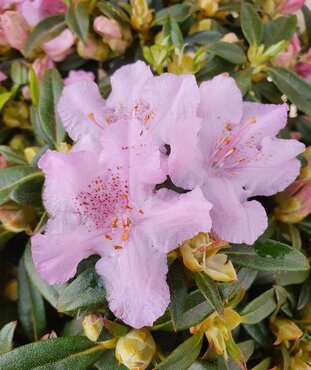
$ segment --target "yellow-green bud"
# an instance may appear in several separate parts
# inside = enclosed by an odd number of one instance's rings
[[[0,219],[5,229],[17,233],[26,230],[32,225],[36,218],[36,211],[32,207],[24,205],[23,206],[11,201],[1,206],[0,207]]]
[[[104,325],[102,316],[98,314],[90,314],[85,317],[82,324],[83,329],[85,334],[91,341],[96,342],[102,330]]]
[[[117,344],[116,349],[115,355],[119,362],[123,364],[127,367],[132,370],[145,370],[151,362],[156,350],[156,345],[152,336],[146,329],[140,329],[138,330],[132,330],[127,334],[119,339]]]
[[[85,59],[94,59],[94,60],[102,62],[107,60],[111,55],[111,50],[107,44],[102,41],[90,36],[86,43],[83,43],[83,41],[79,40],[77,46],[77,52],[79,56]]]
[[[148,4],[146,0],[131,0],[131,24],[136,30],[140,31],[148,29],[151,23],[153,18],[152,11],[148,9]]]
[[[29,113],[27,104],[23,102],[12,102],[3,109],[3,121],[4,125],[10,128],[14,128],[19,127],[23,128],[29,126]]]
[[[302,330],[294,323],[291,321],[287,319],[276,318],[270,325],[271,330],[276,337],[277,338],[274,344],[276,345],[284,342],[287,347],[289,346],[289,341],[299,339],[303,334]]]
[[[28,163],[31,163],[38,152],[39,152],[40,148],[35,146],[31,146],[33,147],[28,147],[24,149],[24,155]]]

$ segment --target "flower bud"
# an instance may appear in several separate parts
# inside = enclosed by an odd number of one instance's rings
[[[90,36],[88,40],[84,44],[80,39],[78,42],[77,47],[77,51],[80,57],[84,58],[85,59],[93,59],[97,61],[102,61],[102,62],[106,60],[110,57],[111,51],[108,45],[103,42],[103,41],[95,39],[94,37]]]
[[[137,330],[132,330],[127,334],[119,339],[117,344],[116,349],[115,355],[119,362],[123,364],[130,369],[135,370],[145,370],[151,362],[156,350],[156,345],[153,338],[149,332],[145,329],[141,329]]]
[[[12,102],[6,105],[4,109],[3,110],[3,121],[4,125],[10,128],[14,128],[18,127],[22,128],[29,127],[29,112],[27,104],[23,102],[19,101],[20,102]]]
[[[131,0],[131,5],[132,9],[131,16],[131,23],[134,28],[139,31],[149,29],[151,23],[153,18],[152,12],[148,7],[146,0]]]
[[[95,79],[95,76],[93,72],[81,70],[71,70],[68,75],[69,76],[64,79],[64,84],[65,86],[78,82],[82,80],[92,81],[92,83]]]
[[[29,29],[28,25],[25,20],[18,12],[14,11],[7,11],[0,16],[1,23],[5,37],[11,47],[16,48],[14,49],[22,50],[23,48],[29,33]]]
[[[279,8],[281,13],[286,15],[287,14],[291,14],[297,11],[301,8],[302,8],[304,4],[304,0],[279,0],[276,2],[280,4],[280,6]]]
[[[215,241],[211,239],[207,233],[200,233],[191,239],[186,241],[180,246],[180,250],[185,266],[190,270],[195,272],[198,271],[203,271],[213,279],[217,281],[232,281],[237,279],[236,273],[231,261],[227,261],[227,256],[224,254],[216,254],[220,249],[228,246],[228,243],[224,241]]]
[[[310,366],[305,362],[299,358],[298,357],[294,357],[290,359],[289,364],[288,370],[310,370]]]
[[[37,154],[39,152],[40,148],[35,146],[31,146],[33,147],[28,147],[24,149],[24,154],[27,162],[30,163],[32,162],[34,158]]]
[[[16,135],[10,140],[9,145],[11,149],[18,151],[23,151],[25,147],[29,145],[29,143],[27,139],[26,139],[24,135],[19,134],[17,135]]]
[[[76,38],[72,32],[68,29],[63,30],[60,34],[49,41],[45,42],[43,46],[43,49],[48,56],[54,61],[58,62],[63,60],[64,59],[71,53],[71,49],[75,42]]]
[[[204,11],[205,15],[210,17],[214,15],[218,11],[219,5],[219,0],[198,0],[198,4],[200,8]]]
[[[83,329],[85,334],[91,341],[96,342],[104,326],[103,318],[101,315],[97,314],[90,314],[85,317],[82,324]]]
[[[201,323],[190,329],[190,333],[194,333],[198,331],[204,331],[209,343],[217,354],[222,355],[226,358],[228,357],[226,347],[226,343],[232,338],[231,331],[239,325],[242,321],[241,316],[235,311],[230,308],[225,308],[223,316],[222,318],[216,311]]]
[[[42,336],[40,340],[46,340],[50,339],[57,338],[57,334],[52,330],[52,331]]]
[[[276,345],[281,343],[285,343],[286,346],[289,347],[289,341],[299,339],[303,334],[302,330],[295,324],[291,321],[287,319],[276,318],[273,322],[271,322],[270,326],[272,333],[276,336],[277,340],[273,343]]]
[[[49,56],[46,56],[42,58],[38,58],[32,63],[32,67],[37,77],[39,82],[42,82],[44,75],[47,70],[52,69],[56,66],[55,65],[53,61]]]
[[[0,219],[5,229],[17,233],[26,230],[33,224],[36,218],[36,211],[32,207],[24,205],[20,205],[11,201],[1,206],[0,207]]]

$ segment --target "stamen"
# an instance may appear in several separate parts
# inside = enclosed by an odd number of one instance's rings
[[[142,214],[144,214],[144,211],[140,209],[138,212]]]
[[[134,208],[131,206],[127,205],[123,207],[126,209],[132,210]]]
[[[106,239],[111,240],[112,240],[112,238],[109,234],[105,233],[104,236]]]
[[[94,113],[90,112],[91,113],[87,113],[87,116],[91,121],[93,123],[98,127],[102,129],[103,128],[99,122],[95,119],[95,117]]]
[[[112,228],[117,228],[118,226],[118,218],[117,218],[115,219],[114,219],[111,225]]]
[[[123,249],[123,247],[119,245],[114,245],[114,249],[117,250]]]

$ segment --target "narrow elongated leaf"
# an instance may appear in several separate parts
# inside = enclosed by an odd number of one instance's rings
[[[11,92],[4,92],[0,94],[0,112],[4,106],[9,100],[11,98],[12,94]]]
[[[63,84],[61,77],[58,71],[54,69],[47,71],[43,79],[40,91],[40,95],[38,108],[38,112],[42,130],[45,135],[47,142],[51,145],[57,147],[64,138],[65,136],[65,131],[61,123],[56,110],[57,108],[57,103],[60,96],[62,90]]]
[[[70,5],[66,14],[66,22],[71,31],[78,36],[78,38],[85,42],[87,41],[89,29],[89,22],[88,5],[84,3],[72,2]]]
[[[0,152],[7,160],[10,164],[24,165],[27,163],[23,155],[20,153],[12,149],[8,146],[4,145],[0,145]]]
[[[255,324],[260,322],[267,317],[273,312],[277,305],[275,297],[275,292],[273,288],[272,288],[259,296],[252,301],[245,307],[241,310],[240,314],[242,315],[243,319],[243,323],[248,324]]]
[[[18,348],[1,356],[0,357],[0,368],[7,370],[48,370],[65,369],[86,370],[101,356],[105,349],[99,345],[96,345],[85,337],[64,337],[60,338],[51,339],[29,344]]]
[[[99,370],[126,370],[129,369],[122,364],[119,364],[115,356],[115,351],[113,350],[106,350],[95,364],[94,366]]]
[[[292,15],[291,16],[281,17],[275,19],[270,21],[264,25],[264,31],[263,38],[265,46],[268,47],[274,45],[283,40],[290,41],[292,38],[296,30],[297,20],[296,16]]]
[[[191,366],[189,369],[190,370],[218,370],[217,367],[216,363],[213,363],[202,360],[196,360]]]
[[[293,104],[295,104],[298,109],[304,112],[309,115],[311,115],[311,85],[305,81],[296,74],[288,69],[283,68],[279,67],[269,68],[268,74],[272,79],[274,83],[282,93],[286,95]]]
[[[23,259],[21,259],[18,270],[18,294],[19,298],[18,303],[18,308],[19,318],[24,329],[27,334],[32,340],[37,341],[44,333],[46,326],[46,322],[45,309],[43,299],[41,295],[33,285],[27,273]]]
[[[84,312],[89,312],[97,309],[106,307],[105,292],[102,281],[98,276],[93,269],[88,269],[81,274],[66,287],[61,294],[58,300],[57,306],[59,311],[62,312],[72,313],[78,310]]]
[[[42,199],[41,194],[44,181],[44,177],[37,177],[29,181],[25,182],[17,187],[11,192],[10,197],[11,199],[20,204],[30,205],[34,207],[38,207],[42,206]]]
[[[156,11],[155,18],[153,24],[154,25],[159,25],[164,24],[168,17],[172,17],[173,18],[178,22],[182,22],[192,14],[189,11],[189,6],[188,6],[184,4],[175,4],[177,5],[170,6],[162,9],[157,12]]]
[[[261,20],[259,16],[253,6],[249,3],[243,2],[241,6],[241,27],[244,35],[250,45],[257,46],[261,44],[263,36],[263,28]]]
[[[0,171],[0,204],[4,204],[6,202],[10,200],[10,195],[12,191],[22,184],[35,178],[42,177],[42,172],[37,169],[28,166],[24,166],[18,165],[19,166],[14,166],[6,168]]]
[[[165,360],[155,367],[155,370],[188,370],[191,365],[192,365],[199,355],[201,350],[202,345],[203,337],[202,333],[198,332],[186,340],[173,351]]]
[[[223,312],[222,300],[216,283],[214,280],[204,273],[202,272],[198,272],[194,275],[196,283],[199,289],[203,295],[209,302],[216,311],[221,315]]]
[[[0,355],[7,352],[11,351],[13,347],[13,338],[14,332],[17,324],[16,320],[5,325],[0,331]]]
[[[46,17],[34,27],[32,31],[25,44],[24,51],[24,55],[28,58],[34,58],[42,46],[44,42],[46,42],[55,37],[60,33],[66,28],[66,24],[62,15],[53,15],[55,16]]]
[[[254,247],[244,245],[234,246],[227,251],[228,256],[232,262],[238,265],[261,271],[294,271],[309,270],[309,265],[307,259],[301,252],[286,245],[272,240],[265,240],[266,246],[265,251],[258,255],[258,247],[256,252]],[[270,255],[267,254],[269,250]]]
[[[238,45],[220,41],[209,44],[206,48],[206,50],[210,53],[218,56],[232,63],[237,64],[241,64],[246,62],[246,57],[244,52]]]
[[[29,277],[32,283],[38,290],[41,294],[50,304],[56,308],[58,299],[60,294],[65,287],[65,284],[61,285],[51,285],[47,283],[44,279],[42,279],[36,270],[33,262],[31,252],[31,247],[29,243],[25,249],[24,258],[25,266]]]
[[[170,294],[171,300],[169,305],[169,309],[172,320],[175,330],[178,330],[179,326],[183,322],[182,318],[185,311],[186,302],[188,294],[188,286],[186,277],[182,266],[177,259],[171,266],[167,277],[167,281],[170,289]]]

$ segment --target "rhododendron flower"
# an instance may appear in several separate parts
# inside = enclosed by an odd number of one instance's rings
[[[182,195],[166,189],[155,191],[155,185],[166,179],[167,167],[163,165],[162,141],[171,130],[176,130],[175,122],[188,122],[193,113],[192,99],[195,98],[196,84],[193,76],[182,76],[164,75],[160,77],[153,77],[148,67],[140,62],[133,65],[122,68],[111,78],[112,92],[106,103],[102,98],[95,83],[86,80],[65,86],[58,108],[61,118],[71,137],[78,142],[70,153],[49,151],[40,159],[39,164],[46,176],[44,195],[45,206],[51,217],[44,234],[37,234],[32,239],[32,250],[34,262],[40,274],[51,284],[63,282],[74,276],[78,262],[93,254],[98,254],[101,258],[96,265],[97,272],[104,278],[109,306],[116,316],[136,328],[151,324],[163,314],[169,302],[169,291],[166,281],[167,264],[165,255],[185,240],[192,237],[201,231],[206,232],[212,227],[209,212],[211,206],[199,188]]]
[[[302,8],[304,4],[304,0],[279,0],[280,12],[283,14],[291,14],[297,11]]]
[[[95,80],[95,76],[93,72],[81,70],[73,70],[69,72],[68,77],[67,76],[64,80],[64,86],[69,85],[76,82],[84,80],[94,81]]]
[[[198,134],[198,145],[190,147],[184,143],[189,141],[188,137],[193,134],[193,126],[188,128],[186,132],[179,136],[179,145],[187,148],[188,167],[182,164],[182,158],[179,166],[172,167],[170,171],[173,181],[178,185],[189,189],[191,184],[200,184],[206,197],[213,205],[211,212],[213,230],[217,233],[219,238],[235,243],[245,242],[251,244],[263,233],[267,226],[267,218],[265,210],[258,201],[248,199],[255,196],[266,196],[274,194],[282,190],[294,180],[299,172],[300,162],[295,157],[304,150],[304,145],[295,140],[286,140],[275,138],[276,134],[286,125],[288,108],[286,104],[278,105],[243,102],[241,92],[232,78],[220,75],[207,82],[203,82],[200,87],[201,100],[198,113],[202,120],[202,127]],[[194,171],[192,163],[200,162],[201,168]]]

